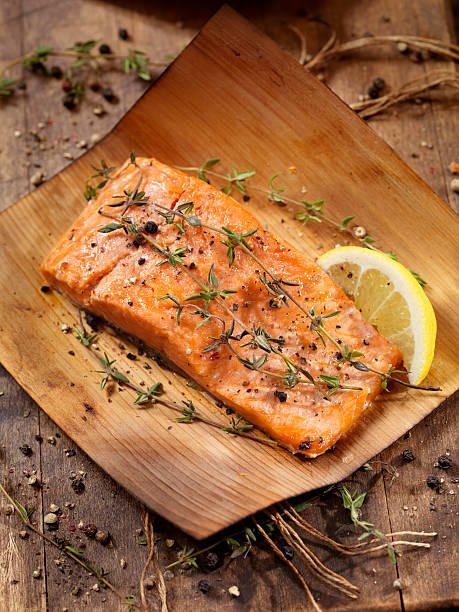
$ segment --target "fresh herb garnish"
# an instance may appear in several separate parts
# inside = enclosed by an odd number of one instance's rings
[[[280,175],[276,173],[268,182],[268,189],[258,185],[250,185],[251,189],[265,194],[269,200],[281,205],[294,204],[300,208],[293,216],[305,226],[310,220],[320,223],[325,222],[337,230],[347,234],[360,242],[362,246],[384,253],[374,245],[375,239],[367,234],[365,229],[361,226],[349,227],[350,222],[356,219],[354,215],[344,217],[340,223],[325,215],[324,210],[325,200],[319,200],[309,202],[305,200],[299,200],[283,195],[287,187],[274,187],[274,182]],[[234,177],[230,174],[226,175],[213,171],[209,171],[207,167],[212,167],[221,161],[218,157],[206,161],[201,167],[176,167],[180,170],[197,172],[199,178],[209,183],[206,173],[223,180],[231,180],[220,189],[230,195],[233,183],[238,181],[244,185],[237,186],[239,191],[245,195],[247,193],[245,183],[248,179],[255,175],[255,171],[239,173],[232,166]],[[423,287],[428,283],[417,273],[410,270],[419,284]],[[392,253],[386,253],[388,255],[398,260]]]

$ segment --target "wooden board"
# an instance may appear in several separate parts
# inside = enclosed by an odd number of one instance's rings
[[[412,427],[456,388],[453,318],[454,216],[434,193],[362,122],[325,87],[309,75],[272,42],[226,7],[220,11],[159,81],[96,148],[59,175],[1,215],[1,242],[4,258],[0,279],[3,291],[0,356],[7,369],[58,424],[111,475],[145,503],[195,537],[202,538],[279,499],[340,480]],[[102,158],[119,164],[132,149],[171,164],[193,165],[217,155],[241,168],[257,168],[259,183],[280,170],[285,173],[293,193],[306,184],[308,199],[323,197],[338,219],[357,211],[360,220],[386,248],[396,249],[401,258],[432,282],[428,293],[436,309],[439,326],[437,354],[429,381],[443,385],[442,393],[397,392],[379,402],[335,452],[307,464],[282,451],[268,449],[245,440],[231,438],[200,424],[176,425],[167,409],[134,410],[126,393],[114,395],[109,404],[98,389],[90,360],[73,338],[60,332],[61,322],[72,323],[76,312],[62,299],[40,293],[39,261],[84,204],[80,193],[90,165]],[[252,198],[249,205],[261,221],[313,256],[318,242],[331,246],[334,239],[320,227],[300,229],[285,209],[278,209],[261,198]],[[154,368],[148,380],[170,380],[170,398],[181,399],[183,393],[197,397],[180,377]],[[199,397],[199,404],[214,417],[225,418],[212,402]],[[297,165],[298,174],[288,176],[287,167]],[[119,362],[127,369],[135,370],[131,362]]]

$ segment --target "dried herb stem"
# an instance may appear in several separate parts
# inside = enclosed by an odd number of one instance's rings
[[[262,535],[269,545],[270,547],[281,560],[286,563],[293,572],[297,577],[302,585],[308,597],[308,598],[316,612],[322,612],[322,610],[319,606],[314,598],[310,589],[303,576],[291,561],[287,559],[283,553],[257,521],[254,516],[252,519],[254,524],[258,530]]]
[[[459,46],[451,43],[436,39],[416,36],[402,35],[376,36],[359,38],[341,43],[337,42],[336,35],[333,31],[327,44],[311,59],[304,64],[308,70],[314,69],[342,56],[353,53],[365,48],[383,45],[389,45],[394,46],[399,43],[405,43],[410,47],[417,50],[430,52],[435,55],[455,61],[459,61]]]
[[[167,601],[167,591],[163,573],[161,569],[157,552],[155,545],[155,535],[154,531],[153,520],[146,508],[142,506],[142,518],[143,526],[147,541],[147,546],[149,554],[141,574],[140,581],[141,602],[145,612],[149,610],[146,599],[144,580],[145,580],[146,572],[151,562],[155,576],[157,588],[161,603],[161,612],[168,612]]]
[[[321,580],[340,591],[352,599],[356,599],[359,588],[348,581],[343,577],[326,567],[310,549],[305,544],[294,528],[291,527],[278,512],[272,513],[267,511],[267,515],[275,522],[284,538],[297,552],[307,567]]]
[[[288,503],[280,506],[285,516],[303,530],[326,543],[336,550],[346,555],[351,556],[367,554],[384,548],[388,545],[385,543],[375,547],[367,548],[376,542],[381,541],[381,537],[375,537],[369,540],[355,544],[343,544],[334,540],[323,534],[311,525]],[[385,538],[410,535],[421,537],[433,537],[437,536],[437,532],[426,532],[403,531],[384,534]],[[415,547],[419,545],[419,542],[404,541],[400,540],[391,542],[392,546],[400,545],[402,544]],[[431,546],[427,543],[421,543],[423,547],[428,548]],[[365,548],[364,550],[355,550]]]
[[[113,54],[114,53],[106,54],[97,53],[83,54],[77,52],[53,50],[47,52],[47,56],[62,57],[80,59],[83,55],[89,59],[94,60],[100,59],[109,60],[118,60],[123,61],[128,59],[129,55]],[[0,78],[7,72],[15,66],[22,63],[34,54],[27,54],[10,61],[0,68]],[[156,67],[162,67],[167,66],[171,63],[169,61],[159,62],[148,60],[148,65]]]
[[[417,78],[407,82],[386,94],[376,98],[350,104],[350,107],[358,113],[363,118],[368,118],[380,113],[397,104],[406,100],[417,98],[422,94],[431,90],[443,87],[450,87],[459,91],[459,78],[454,70],[439,70],[426,73]]]
[[[90,342],[84,342],[89,339],[83,325],[82,331],[77,334],[79,340],[88,349],[91,354],[104,369],[96,371],[103,374],[104,378],[102,379],[101,388],[105,388],[107,381],[111,379],[118,384],[122,385],[131,389],[137,393],[137,397],[133,404],[139,405],[143,405],[147,403],[158,403],[166,406],[182,414],[182,417],[175,419],[179,422],[184,423],[191,423],[194,421],[200,421],[227,433],[237,435],[273,447],[280,446],[277,442],[266,437],[261,436],[245,431],[248,429],[252,429],[252,425],[241,424],[241,419],[236,420],[232,419],[232,423],[228,425],[209,418],[197,411],[192,401],[185,401],[182,406],[176,402],[167,399],[163,397],[160,383],[156,383],[149,388],[145,388],[137,385],[130,380],[125,374],[117,370],[113,365],[115,361],[110,359],[105,351],[103,359],[91,348],[91,342],[96,338],[93,335]],[[79,311],[80,321],[82,323],[81,311]]]

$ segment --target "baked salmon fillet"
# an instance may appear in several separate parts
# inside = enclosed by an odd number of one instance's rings
[[[238,247],[230,268],[223,236],[210,229],[186,225],[184,233],[157,213],[157,205],[172,209],[188,202],[194,202],[193,214],[206,224],[216,227],[226,227],[238,233],[257,232],[246,239],[250,249],[277,277],[295,284],[287,288],[299,303],[321,315],[339,311],[338,315],[323,319],[324,327],[341,345],[362,353],[361,362],[384,372],[401,362],[401,354],[366,321],[352,302],[321,268],[281,238],[263,229],[254,217],[232,198],[202,181],[167,166],[154,159],[137,158],[138,167],[128,161],[87,206],[40,265],[47,283],[78,305],[142,341],[164,356],[215,397],[291,451],[314,457],[331,448],[356,422],[369,403],[382,389],[379,375],[339,363],[341,355],[330,341],[322,343],[306,314],[292,304],[273,299],[260,279],[258,263]],[[225,343],[205,351],[222,332],[221,322],[212,318],[197,329],[200,320],[191,308],[184,308],[178,325],[176,304],[163,296],[173,295],[180,303],[201,291],[195,280],[179,266],[163,263],[164,257],[147,242],[138,241],[121,229],[102,234],[99,229],[110,221],[99,214],[100,210],[119,214],[120,208],[109,208],[120,194],[134,191],[140,176],[139,167],[142,171],[141,188],[147,203],[130,207],[127,213],[139,229],[147,226],[157,244],[173,251],[184,246],[183,264],[201,281],[206,282],[212,265],[219,287],[234,291],[226,296],[225,303],[240,321],[249,328],[262,326],[271,338],[281,338],[283,354],[319,380],[320,376],[339,376],[342,385],[359,387],[356,391],[340,388],[327,399],[323,387],[300,383],[291,388],[285,386],[282,379],[244,366]],[[250,360],[266,353],[252,344],[237,339],[233,345],[240,357]],[[262,370],[283,373],[287,369],[281,355],[271,353]],[[208,306],[209,313],[217,315],[230,327],[233,318],[213,299]],[[236,323],[233,335],[241,334],[242,328]],[[195,299],[192,303],[204,308],[203,300]]]

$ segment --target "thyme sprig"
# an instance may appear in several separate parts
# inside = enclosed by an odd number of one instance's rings
[[[70,545],[62,545],[53,540],[32,524],[30,519],[35,509],[28,509],[11,497],[2,484],[0,484],[0,491],[9,501],[13,507],[16,513],[24,525],[26,527],[40,537],[49,544],[56,548],[84,568],[88,573],[97,577],[99,585],[104,588],[108,588],[119,597],[121,601],[125,599],[125,595],[121,593],[118,589],[109,582],[106,577],[107,573],[104,569],[90,564],[84,560],[84,552],[78,551]],[[133,609],[141,609],[132,600]]]
[[[211,314],[205,309],[198,307],[190,314],[199,316],[204,319],[196,325],[195,330],[213,318],[219,320],[222,325],[221,335],[209,338],[215,341],[202,351],[207,352],[215,350],[222,345],[226,345],[232,353],[244,367],[250,370],[255,370],[262,374],[281,380],[283,385],[290,389],[299,384],[312,384],[319,388],[325,399],[329,399],[338,389],[361,390],[361,387],[342,384],[339,377],[320,375],[318,381],[304,368],[294,363],[271,343],[283,344],[283,339],[270,337],[264,328],[253,325],[252,333],[243,333],[240,337],[234,336],[235,321],[233,320],[231,325],[228,329],[224,320],[220,317]],[[241,356],[234,348],[230,341],[239,341],[248,334],[251,340],[240,347],[250,346],[264,350],[265,354],[260,356],[252,355],[251,359]],[[274,353],[281,357],[288,369],[284,372],[276,372],[263,368],[268,358],[267,353]],[[161,297],[159,301],[167,299],[171,300],[177,310],[177,321],[180,326],[182,312],[187,305],[179,302],[177,296],[168,294]]]
[[[81,310],[79,312],[82,329],[77,329],[77,339],[87,348],[103,369],[95,371],[103,375],[100,385],[101,389],[105,388],[110,379],[135,391],[137,395],[132,404],[139,406],[143,406],[149,403],[159,403],[181,413],[182,416],[175,418],[178,423],[191,423],[195,421],[200,421],[230,434],[235,434],[274,447],[279,444],[269,438],[246,432],[254,427],[244,422],[240,418],[236,421],[232,420],[230,426],[207,417],[196,409],[194,403],[190,400],[183,400],[181,405],[164,397],[164,390],[159,382],[145,388],[137,385],[126,375],[114,367],[117,359],[111,359],[105,351],[102,358],[94,352],[91,347],[92,337],[88,336],[81,320]]]
[[[375,373],[380,377],[385,391],[390,380],[407,387],[437,392],[439,388],[429,386],[413,385],[393,375],[401,371],[391,368],[386,372],[382,372],[355,359],[356,353],[349,350],[347,346],[342,347],[338,341],[327,331],[324,325],[324,319],[338,315],[339,311],[318,316],[314,308],[307,310],[293,295],[287,288],[288,285],[296,286],[296,284],[282,279],[269,270],[265,264],[256,256],[246,243],[239,241],[238,246],[258,264],[269,278],[271,291],[275,288],[281,294],[292,301],[311,321],[310,326],[311,330],[315,332],[326,347],[325,337],[335,346],[341,355],[343,361],[349,364],[356,370]],[[152,245],[157,252],[166,256],[159,264],[170,262],[174,267],[179,267],[187,274],[193,278],[204,291],[204,299],[209,298],[210,287],[203,282],[183,264],[183,259],[188,251],[186,247],[182,247],[174,253],[170,252],[169,247],[163,249],[150,235],[138,229],[132,230],[133,221],[118,215],[111,215],[100,210],[99,213],[105,216],[118,219],[121,226],[129,226],[131,232],[139,234]],[[168,209],[166,223],[173,223],[176,215],[184,222],[188,222],[189,217],[192,217],[191,227],[203,227],[222,234],[228,237],[228,228],[223,229],[206,223],[194,215],[187,215],[181,209],[173,210]],[[212,295],[208,301],[215,300],[245,332],[251,335],[257,345],[261,348],[259,336],[239,320],[218,295]],[[355,387],[341,385],[338,378],[330,389],[334,392],[337,387],[352,389],[360,389]],[[286,379],[289,385],[298,382],[307,382],[293,377],[291,371]],[[160,213],[165,218],[166,213],[164,207],[153,205],[154,210]],[[286,357],[277,349],[270,347],[271,352],[276,352],[285,362]],[[187,210],[192,211],[191,203],[187,202]],[[98,231],[106,231],[107,225]],[[295,366],[297,372],[301,371],[299,367]],[[329,400],[329,394],[323,395]],[[115,224],[112,229],[119,229]],[[246,362],[241,360],[244,366]]]
[[[139,191],[139,189],[143,179],[143,171],[136,161],[136,155],[134,151],[131,151],[129,165],[133,164],[139,172],[139,176],[134,188],[132,191],[124,190],[123,194],[112,196],[118,201],[108,205],[110,207],[114,208],[124,206],[120,216],[124,216],[131,206],[140,206],[148,204],[148,197],[146,197],[144,191]]]
[[[94,49],[99,41],[89,40],[60,51],[48,45],[40,45],[31,52],[23,56],[14,59],[3,66],[0,70],[0,96],[11,96],[14,92],[13,86],[17,83],[17,79],[11,78],[1,78],[9,71],[17,65],[21,64],[26,68],[36,73],[41,73],[44,77],[49,75],[47,64],[50,57],[61,57],[73,60],[66,73],[68,81],[73,82],[73,73],[84,67],[93,70],[98,70],[100,60],[117,62],[120,69],[127,74],[133,72],[141,79],[149,82],[153,77],[148,67],[164,67],[170,64],[171,58],[162,62],[152,61],[143,51],[128,49],[128,54],[98,53]],[[84,94],[84,84],[77,80],[79,91],[67,91],[67,95],[73,96],[77,104]]]
[[[85,189],[83,194],[86,200],[94,199],[97,197],[99,190],[103,188],[112,177],[111,174],[117,168],[114,166],[108,167],[104,159],[101,159],[100,163],[101,165],[99,169],[97,166],[92,165],[93,170],[94,168],[95,173],[86,180]],[[95,185],[94,183],[94,179],[98,179]]]
[[[81,329],[79,329],[75,324],[73,327],[78,339],[85,347],[89,347],[97,338],[97,334],[89,335],[84,325],[81,310],[78,311],[78,312]]]
[[[210,302],[218,298],[222,299],[226,299],[228,295],[237,293],[237,291],[229,289],[218,289],[219,283],[214,271],[214,264],[212,264],[208,274],[207,285],[207,289],[183,299],[186,302],[196,300],[203,300],[205,303],[205,309],[209,306]]]
[[[387,391],[389,380],[407,387],[429,391],[439,391],[440,387],[432,387],[428,385],[414,385],[393,375],[404,372],[391,367],[386,373],[365,364],[356,358],[365,356],[357,351],[351,351],[346,344],[344,348],[326,329],[323,320],[338,315],[340,311],[318,315],[314,307],[310,310],[306,309],[293,295],[286,287],[291,286],[297,286],[298,284],[281,278],[276,275],[260,260],[250,248],[245,238],[241,239],[241,234],[234,233],[234,248],[239,247],[261,267],[264,273],[262,277],[258,271],[258,276],[270,293],[275,293],[288,304],[289,298],[298,309],[310,319],[310,329],[316,333],[324,346],[326,346],[325,337],[337,348],[341,356],[340,363],[347,363],[356,370],[375,373],[380,377],[382,388]],[[187,215],[181,209],[168,210],[169,214],[169,222],[173,222],[176,215],[186,223],[192,216],[192,223],[188,223],[194,227],[202,227],[227,236],[231,229],[213,226],[204,222],[195,215]],[[164,207],[157,205],[153,205],[154,211],[164,214]],[[231,265],[234,260],[234,253],[227,253]],[[187,202],[188,211],[191,203]],[[256,233],[252,231],[250,235]]]
[[[350,511],[349,512],[354,526],[362,530],[361,534],[358,538],[359,542],[371,536],[375,537],[387,545],[387,550],[389,557],[394,564],[396,563],[396,556],[395,549],[392,543],[384,533],[379,529],[375,527],[373,523],[361,519],[360,509],[366,497],[367,493],[365,492],[358,494],[356,491],[352,492],[344,485],[342,483],[339,487],[343,503],[344,508]]]
[[[113,231],[122,228],[150,243],[156,252],[165,258],[156,265],[161,265],[168,262],[175,268],[179,268],[194,280],[203,291],[186,299],[203,299],[207,307],[211,301],[215,301],[223,308],[236,324],[240,326],[245,334],[250,336],[256,348],[277,354],[287,364],[287,373],[274,373],[260,368],[266,360],[259,361],[255,358],[250,361],[240,357],[231,347],[229,340],[235,338],[225,333],[218,338],[213,338],[216,342],[205,350],[210,350],[222,344],[226,344],[242,364],[250,369],[256,369],[262,373],[282,379],[284,385],[290,388],[300,383],[312,384],[320,388],[324,398],[329,400],[331,396],[338,388],[348,390],[361,390],[361,387],[342,384],[339,378],[335,378],[332,383],[325,379],[315,380],[310,373],[300,366],[295,364],[277,348],[271,342],[284,343],[269,336],[263,327],[258,327],[254,325],[252,329],[245,325],[223,301],[230,291],[220,292],[212,289],[218,281],[211,266],[207,284],[202,281],[190,270],[185,266],[183,261],[188,251],[187,247],[182,247],[173,252],[167,247],[163,248],[158,242],[147,233],[136,227],[132,219],[99,210],[99,214],[119,221],[102,227],[98,231],[104,233]],[[188,222],[189,217],[181,210],[168,211],[168,223],[173,225],[175,215],[179,215],[183,220]],[[214,229],[213,227],[203,223],[199,218],[192,216],[192,226],[204,226]],[[172,299],[179,309],[177,317],[179,322],[183,306],[176,299]],[[279,286],[283,284],[290,284],[279,279],[270,273],[273,279]],[[239,246],[251,255],[255,257],[247,246],[241,241]],[[228,230],[214,228],[220,232],[227,236]],[[164,207],[156,206],[157,210],[162,211],[165,216]],[[187,209],[191,211],[190,203],[187,203]],[[165,299],[171,296],[167,295],[159,299]]]
[[[325,204],[325,200],[317,200],[313,202],[295,199],[284,195],[286,187],[275,187],[274,182],[280,175],[275,173],[268,181],[268,188],[258,185],[250,184],[250,189],[265,194],[269,200],[284,206],[288,203],[300,208],[293,216],[305,226],[310,220],[320,223],[325,222],[336,230],[346,234],[358,241],[363,246],[387,255],[398,261],[398,257],[391,252],[387,253],[375,246],[375,238],[367,234],[365,229],[358,226],[349,227],[350,222],[356,219],[354,215],[344,217],[340,223],[325,214],[323,209]],[[209,169],[221,161],[218,157],[205,161],[200,167],[185,167],[175,166],[178,170],[196,172],[199,178],[209,183],[208,175],[225,180],[230,176]],[[242,183],[255,175],[255,171],[240,173],[238,180],[243,189],[238,189],[243,195],[247,195],[246,187]],[[418,283],[423,287],[428,283],[417,272],[410,270]],[[220,189],[229,195],[227,184]]]
[[[184,167],[176,166],[177,169],[184,171],[196,171],[200,179],[210,184],[207,174],[220,177],[228,182],[221,189],[221,191],[228,195],[230,195],[234,186],[241,194],[246,195],[245,181],[252,177],[256,174],[256,171],[237,171],[233,164],[231,172],[226,175],[214,172],[208,169],[220,162],[219,157],[206,160],[200,167]]]

